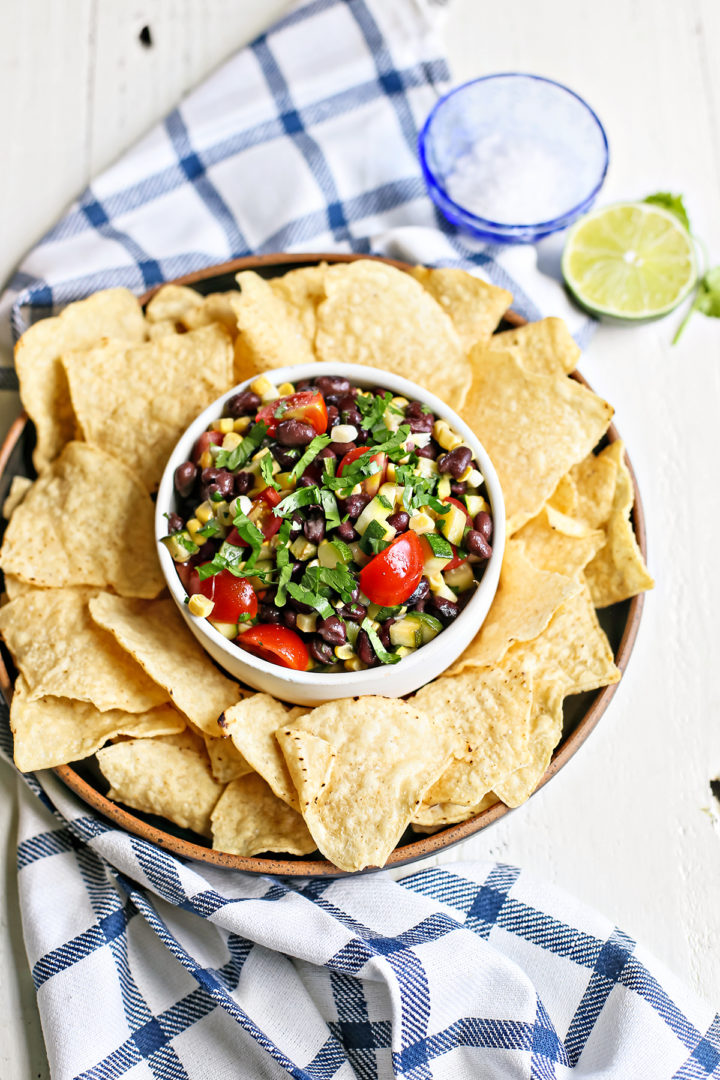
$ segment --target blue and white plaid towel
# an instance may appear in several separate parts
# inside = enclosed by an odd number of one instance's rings
[[[611,1080],[720,1077],[720,1020],[606,920],[510,866],[482,864],[426,869],[395,882],[386,874],[310,884],[251,877],[177,859],[95,817],[50,772],[17,780],[20,809],[18,860],[23,927],[54,1078],[237,1080],[288,1076],[318,1080],[399,1076],[420,1080],[584,1076]],[[415,152],[418,128],[450,76],[433,38],[430,10],[417,0],[314,0],[295,10],[216,73],[159,127],[94,183],[23,263],[2,300],[3,320],[21,330],[30,320],[99,288],[123,284],[137,291],[197,268],[255,251],[333,249],[374,252],[474,269],[514,292],[516,308],[532,319],[547,311],[567,315],[581,338],[588,324],[567,308],[560,287],[537,271],[533,248],[499,249],[474,243],[441,220],[425,194]],[[8,758],[11,738],[4,709],[0,733]]]

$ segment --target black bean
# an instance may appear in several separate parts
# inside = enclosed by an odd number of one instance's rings
[[[426,603],[426,599],[421,599],[414,604],[414,610],[421,613],[425,611]]]
[[[426,577],[422,577],[419,582],[416,588],[409,598],[405,602],[407,605],[416,604],[420,601],[426,600],[430,593],[430,586]]]
[[[224,499],[231,499],[235,492],[235,478],[233,473],[227,470],[209,467],[201,471],[201,497],[206,500],[216,493],[220,493]]]
[[[344,624],[338,616],[334,615],[328,617],[320,622],[317,629],[321,637],[332,646],[339,646],[345,643],[347,636],[346,628]]]
[[[276,439],[281,445],[291,447],[307,446],[315,436],[315,431],[311,424],[295,419],[288,419],[279,423],[276,430]]]
[[[330,445],[323,448],[318,454],[316,460],[320,461],[328,459],[336,460],[336,454],[332,449]]]
[[[332,442],[328,445],[334,454],[341,458],[350,451],[356,449],[356,443],[352,442],[346,443]]]
[[[307,390],[312,388],[312,380],[308,379],[303,379],[295,382],[295,389],[297,392]]]
[[[408,530],[410,518],[409,514],[403,510],[399,510],[390,515],[387,519],[387,523],[395,529],[397,533],[402,533]]]
[[[326,432],[329,433],[333,427],[340,423],[339,411],[335,404],[329,405],[327,410],[328,416],[328,421],[326,429]]]
[[[291,451],[287,450],[275,443],[271,448],[271,452],[283,471],[287,471],[291,470],[298,459],[299,455],[297,451]]]
[[[261,624],[281,624],[283,621],[283,612],[272,604],[263,602],[258,607],[258,619]]]
[[[416,456],[435,460],[439,452],[439,448],[437,444],[432,441],[422,448],[417,448],[414,452],[418,455]]]
[[[315,378],[315,386],[320,393],[327,399],[327,395],[347,395],[350,390],[350,383],[348,379],[338,376],[322,376]]]
[[[351,424],[357,427],[362,427],[362,415],[356,405],[353,396],[347,395],[339,400],[338,407],[343,423],[347,424]]]
[[[252,474],[242,471],[235,474],[235,492],[238,496],[247,494],[251,489],[253,487],[254,481]]]
[[[295,539],[303,531],[304,519],[299,511],[295,511],[292,516],[291,520],[290,535],[291,540]]]
[[[341,512],[343,515],[347,514],[352,521],[357,518],[365,507],[371,500],[371,496],[359,493],[348,496],[343,502]]]
[[[460,613],[467,605],[474,595],[476,590],[477,584],[475,581],[473,585],[460,593],[457,601],[458,607],[458,613]]]
[[[190,495],[197,476],[197,466],[191,461],[185,461],[176,468],[174,475],[174,484],[177,491],[181,497],[186,497]]]
[[[321,482],[323,474],[323,469],[321,464],[315,459],[304,471],[299,480],[299,486],[313,486],[317,485]]]
[[[290,629],[296,629],[297,617],[297,612],[286,606],[283,610],[282,617],[283,624]]]
[[[184,521],[177,513],[169,513],[167,520],[168,533],[171,534],[181,531],[184,527]]]
[[[458,603],[433,594],[431,604],[434,611],[441,620],[446,625],[457,617],[459,610]]]
[[[340,539],[346,543],[349,544],[358,539],[358,534],[349,522],[342,522],[337,528],[337,532]]]
[[[339,616],[343,619],[360,623],[367,615],[366,609],[361,603],[351,602],[353,603],[343,604],[336,609]]]
[[[491,540],[493,531],[493,522],[490,514],[485,511],[481,511],[474,517],[474,528],[481,533],[488,542]]]
[[[489,559],[492,553],[492,549],[485,537],[479,530],[473,529],[466,534],[463,543],[465,548],[470,554],[478,556],[483,559]]]
[[[323,511],[319,508],[312,508],[307,511],[307,516],[303,526],[303,532],[307,540],[311,543],[316,544],[320,544],[325,534],[325,520]]]
[[[378,636],[385,649],[390,649],[391,645],[390,632],[390,627],[397,621],[393,618],[388,618],[383,623],[378,633]]]
[[[357,655],[361,661],[369,666],[371,666],[377,663],[377,658],[368,635],[363,629],[359,631],[355,644],[355,650]]]
[[[451,492],[455,497],[459,497],[465,495],[467,491],[467,483],[463,482],[453,481],[451,484]]]
[[[438,459],[438,468],[441,473],[448,473],[457,480],[465,471],[470,464],[472,459],[472,452],[467,446],[459,446]]]
[[[287,602],[289,607],[294,611],[298,613],[311,614],[316,610],[311,606],[293,598],[289,598]]]
[[[261,403],[260,396],[248,389],[234,395],[226,402],[225,409],[225,414],[235,419],[246,415],[250,415],[256,412]]]
[[[309,646],[309,650],[312,657],[320,664],[332,664],[335,660],[335,656],[332,647],[318,635],[314,635],[311,640]]]
[[[293,564],[291,572],[291,579],[297,583],[303,576],[307,565],[301,561],[299,561]]]

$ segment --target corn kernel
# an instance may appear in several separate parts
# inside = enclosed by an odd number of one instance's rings
[[[409,404],[408,399],[403,396],[396,396],[391,399],[390,404],[396,407],[405,409]]]
[[[212,430],[225,434],[233,431],[234,423],[233,418],[221,418],[212,422],[211,427]]]
[[[195,517],[200,523],[205,524],[214,516],[214,506],[207,500],[196,508],[195,513]]]
[[[409,528],[419,535],[434,531],[436,525],[430,515],[422,511],[416,511],[410,516]]]
[[[277,389],[269,380],[266,376],[261,376],[254,380],[250,387],[252,391],[260,396],[262,404],[264,404],[277,399],[280,395]]]
[[[334,647],[334,653],[337,659],[345,661],[353,658],[355,654],[352,647],[349,643],[345,643],[342,645]]]
[[[233,425],[233,430],[242,435],[250,426],[252,422],[252,418],[249,416],[243,416],[234,420]]]
[[[214,601],[206,597],[202,594],[195,594],[190,599],[188,603],[188,609],[193,616],[206,617],[210,615],[214,608]]]
[[[392,462],[388,462],[386,470],[386,476],[388,481],[394,482],[396,479],[396,465]]]
[[[202,469],[211,467],[213,462],[212,456],[209,450],[205,450],[201,455],[199,460],[199,464]]]
[[[295,388],[293,384],[289,382],[285,382],[276,388],[280,396],[287,396],[292,394],[295,392]]]
[[[291,472],[280,472],[275,475],[276,481],[283,490],[289,490],[295,488],[295,481],[291,479]]]
[[[192,540],[200,547],[205,542],[205,538],[196,536],[198,532],[202,527],[202,523],[196,518],[192,518],[187,521],[186,526]]]
[[[463,444],[463,439],[453,430],[445,420],[439,419],[435,421],[433,428],[433,435],[435,439],[445,450],[449,451]]]
[[[367,666],[366,664],[362,662],[358,656],[353,656],[345,661],[344,667],[349,671],[359,671],[366,670]]]
[[[242,440],[241,435],[234,431],[226,433],[222,443],[222,449],[230,451],[235,449],[239,445]]]
[[[304,632],[314,633],[316,629],[318,616],[316,612],[310,613],[300,613],[297,615],[296,624],[298,629]]]

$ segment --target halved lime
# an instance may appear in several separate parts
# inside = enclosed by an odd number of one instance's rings
[[[688,294],[697,280],[697,266],[693,241],[681,222],[671,213],[659,206],[638,201],[611,205],[592,212],[580,219],[570,230],[563,253],[562,270],[566,284],[579,303],[594,315],[636,321],[659,317],[673,310]]]

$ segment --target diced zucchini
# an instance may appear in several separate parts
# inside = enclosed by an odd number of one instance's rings
[[[317,627],[318,616],[316,612],[310,613],[299,613],[296,620],[297,628],[304,632],[314,633]]]
[[[450,476],[446,475],[442,475],[437,487],[437,497],[441,500],[447,499],[452,493]]]
[[[482,496],[467,494],[464,497],[465,504],[470,515],[473,519],[478,513],[485,511],[485,512],[489,511],[489,507],[486,501]]]
[[[386,482],[379,489],[378,495],[387,499],[394,508],[398,504],[402,497],[403,487],[394,483]]]
[[[360,546],[359,541],[355,541],[348,545],[351,552],[353,561],[361,568],[365,566],[370,560],[370,556],[366,555]]]
[[[175,562],[182,563],[186,562],[199,550],[197,545],[191,538],[187,529],[180,532],[164,537],[162,541],[170,552],[171,556]]]
[[[430,478],[436,476],[438,473],[437,463],[433,459],[422,457],[418,459],[416,470],[419,476],[426,478]]]
[[[321,566],[332,569],[339,564],[346,565],[352,561],[353,555],[348,545],[338,539],[329,540],[325,538],[320,544],[318,550],[318,559]]]
[[[365,506],[354,525],[356,531],[362,536],[372,521],[376,521],[384,523],[393,510],[394,506],[388,499],[378,494]]]
[[[416,651],[414,648],[410,647],[401,646],[396,649],[396,655],[403,657],[407,656]]]
[[[453,601],[457,601],[457,595],[446,583],[441,573],[436,573],[432,574],[426,573],[427,578],[432,592],[439,597]]]
[[[462,543],[464,531],[467,526],[467,516],[463,511],[451,503],[448,507],[448,511],[442,517],[438,518],[438,524],[443,535],[453,544],[457,546]]]
[[[353,647],[359,634],[360,628],[359,624],[348,619],[345,623],[348,642]]]
[[[228,504],[224,499],[214,504],[215,516],[222,526],[229,529],[233,524],[234,518],[234,514],[232,513]]]
[[[443,575],[444,579],[447,585],[457,592],[461,592],[471,587],[475,579],[470,565],[466,562],[452,570],[446,571]]]
[[[377,543],[381,542],[384,544],[388,543],[396,536],[396,530],[385,521],[374,519],[368,525],[363,536],[359,542],[360,548],[370,557],[374,556],[377,552]]]
[[[288,546],[290,551],[299,561],[307,561],[315,557],[318,550],[316,545],[310,542],[301,534]]]
[[[392,645],[397,646],[404,646],[412,648],[418,648],[423,642],[423,635],[421,623],[415,615],[408,615],[403,619],[396,622],[390,627],[390,640]]]
[[[434,575],[439,576],[448,564],[455,557],[447,541],[436,533],[429,533],[421,536],[421,544],[423,548],[424,560],[424,574],[429,578]]]
[[[414,510],[410,517],[409,528],[420,536],[426,533],[434,532],[435,527],[435,523],[433,519],[429,514],[422,510]]]
[[[439,619],[425,612],[414,612],[414,617],[420,621],[422,633],[422,641],[424,645],[435,637],[443,628],[442,624]]]
[[[236,623],[219,622],[218,620],[208,619],[211,625],[221,634],[229,640],[235,639],[238,635],[238,627]]]

